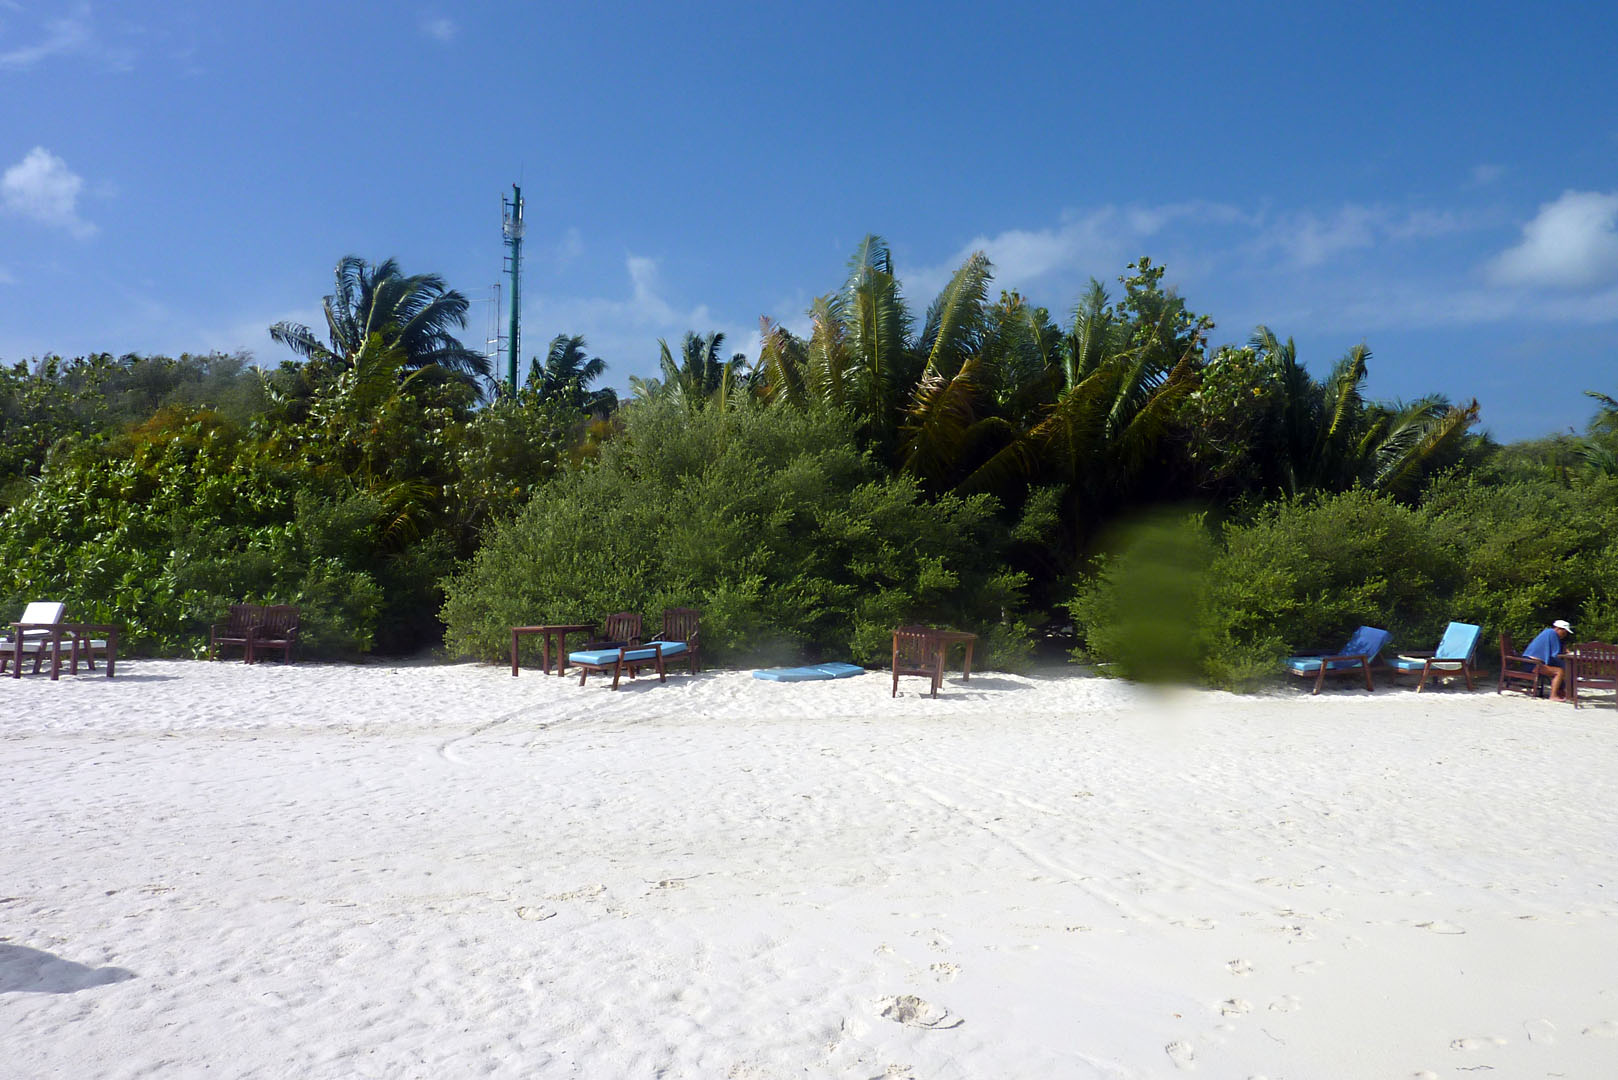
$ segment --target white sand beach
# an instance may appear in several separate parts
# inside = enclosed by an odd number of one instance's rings
[[[1152,1078],[1618,1077],[1618,713],[1464,690],[1155,696],[1123,684],[1071,675],[953,677],[935,702],[910,678],[895,701],[883,672],[830,683],[771,685],[734,671],[638,680],[621,690],[479,665],[292,665],[129,660],[116,676],[0,679],[0,1077]]]

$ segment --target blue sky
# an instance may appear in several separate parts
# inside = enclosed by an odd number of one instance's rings
[[[501,277],[500,196],[520,179],[527,201],[523,360],[560,332],[583,333],[617,385],[655,370],[658,338],[717,329],[750,351],[761,314],[801,329],[811,299],[838,286],[855,243],[869,231],[886,237],[917,315],[970,251],[986,250],[999,279],[1064,318],[1091,275],[1110,283],[1141,253],[1164,265],[1192,308],[1216,318],[1215,342],[1244,341],[1259,322],[1293,338],[1317,374],[1361,340],[1372,348],[1371,394],[1394,399],[1435,392],[1482,401],[1484,425],[1504,440],[1581,427],[1594,410],[1583,389],[1618,390],[1618,17],[1610,4],[1477,5],[1121,4],[730,4],[90,3],[0,0],[0,359],[246,348],[267,363],[284,356],[265,331],[280,318],[317,324],[338,257],[397,258],[407,273],[435,272],[480,302]],[[477,302],[466,340],[482,345],[494,305]]]

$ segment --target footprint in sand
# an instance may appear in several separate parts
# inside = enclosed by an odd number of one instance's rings
[[[1227,969],[1233,974],[1240,976],[1250,975],[1254,970],[1251,964],[1243,959],[1239,958],[1227,962]]]
[[[1530,1042],[1545,1045],[1556,1043],[1555,1026],[1551,1021],[1542,1018],[1525,1022],[1523,1026]]]
[[[1190,1044],[1176,1040],[1165,1045],[1164,1050],[1176,1067],[1183,1070],[1189,1070],[1195,1068],[1194,1062],[1195,1058],[1194,1050]]]
[[[518,917],[526,921],[544,921],[553,917],[558,913],[553,909],[541,907],[519,906],[515,910]]]
[[[1496,1037],[1477,1036],[1458,1038],[1451,1041],[1449,1049],[1460,1051],[1471,1051],[1507,1045],[1507,1040]]]
[[[1618,1038],[1618,1024],[1610,1020],[1604,1020],[1584,1029],[1582,1033],[1587,1036],[1602,1038]]]
[[[1463,935],[1468,932],[1458,925],[1440,920],[1414,924],[1419,928],[1425,929],[1437,934],[1452,935]]]
[[[594,899],[602,895],[607,890],[604,884],[592,884],[563,893],[547,896],[546,899],[555,901],[586,900]]]
[[[927,946],[935,951],[942,951],[950,947],[953,943],[953,939],[945,932],[935,928],[913,932],[912,936],[925,938]]]
[[[877,1000],[878,1016],[909,1027],[937,1030],[946,1030],[960,1026],[964,1020],[951,1014],[948,1010],[912,995],[902,995],[895,997],[885,997]]]
[[[951,982],[958,976],[960,969],[957,964],[946,962],[930,964],[930,970],[939,982]]]
[[[1217,928],[1218,923],[1209,917],[1194,916],[1189,918],[1172,920],[1171,924],[1179,927],[1196,930],[1212,930]]]
[[[1268,1011],[1275,1012],[1288,1013],[1298,1011],[1302,1006],[1301,1000],[1294,995],[1284,995],[1267,1005]]]
[[[1310,960],[1299,963],[1293,966],[1292,971],[1296,974],[1315,974],[1323,964],[1319,961],[1315,960]]]
[[[1231,998],[1220,1003],[1219,1010],[1220,1014],[1225,1016],[1238,1015],[1243,1015],[1251,1012],[1253,1008],[1251,1002],[1241,998]]]

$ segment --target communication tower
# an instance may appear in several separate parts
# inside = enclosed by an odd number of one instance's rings
[[[513,184],[513,194],[509,199],[502,195],[503,239],[507,250],[504,269],[510,274],[510,311],[507,341],[508,363],[508,390],[514,396],[517,391],[519,344],[521,248],[525,227],[523,217],[524,204],[520,186]]]

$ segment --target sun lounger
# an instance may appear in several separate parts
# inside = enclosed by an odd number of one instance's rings
[[[56,678],[59,672],[60,646],[63,635],[61,620],[66,605],[61,602],[36,602],[27,604],[20,620],[12,625],[5,638],[0,639],[0,672],[9,663],[13,668],[13,677],[20,677],[22,656],[30,655],[34,658],[33,670],[36,674],[47,651],[53,654],[52,678]]]
[[[580,668],[580,686],[584,686],[589,671],[604,673],[610,670],[613,674],[612,690],[618,689],[621,676],[627,669],[633,678],[636,668],[643,666],[655,666],[661,682],[667,682],[663,663],[664,655],[661,641],[642,646],[634,646],[629,643],[597,643],[597,647],[568,653],[568,662]]]
[[[1436,650],[1430,653],[1420,652],[1398,654],[1387,662],[1394,678],[1401,674],[1420,675],[1417,692],[1422,691],[1428,678],[1459,674],[1464,677],[1469,690],[1474,688],[1473,678],[1474,656],[1482,630],[1478,625],[1450,622]]]
[[[1318,694],[1327,675],[1350,675],[1358,672],[1363,674],[1368,692],[1374,689],[1372,678],[1372,667],[1390,635],[1387,631],[1367,626],[1360,626],[1342,649],[1334,655],[1301,653],[1288,658],[1285,662],[1286,670],[1296,676],[1315,679],[1314,694]]]

